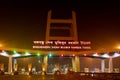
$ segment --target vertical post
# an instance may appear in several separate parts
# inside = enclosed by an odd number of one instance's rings
[[[74,26],[72,26],[74,33],[74,40],[78,40],[77,28],[76,25],[77,27],[76,20],[76,14],[73,10],[72,13],[72,25]]]
[[[12,73],[12,55],[9,55],[9,59],[8,68],[8,72],[9,74]]]
[[[109,60],[109,71],[110,73],[113,72],[113,68],[112,57],[110,57]]]
[[[80,62],[79,58],[80,60],[79,56],[75,56],[75,58],[72,58],[72,63],[73,71],[78,72],[80,72]]]
[[[74,72],[75,70],[75,58],[73,56],[72,61],[72,68]]]
[[[46,40],[48,40],[50,35],[50,27],[51,21],[50,23],[51,19],[51,15],[52,11],[50,10],[48,13],[47,19],[47,23],[46,34]]]
[[[105,68],[105,62],[103,58],[101,61],[101,72],[104,72]]]

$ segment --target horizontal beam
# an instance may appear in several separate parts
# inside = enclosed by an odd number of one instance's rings
[[[51,19],[51,21],[50,19],[51,23],[72,23],[72,19]]]
[[[64,29],[69,30],[72,28],[68,27],[51,27],[51,29],[61,29],[66,30]]]
[[[65,40],[75,40],[75,37],[59,37],[55,36],[53,37],[48,37],[49,40],[62,40],[60,39]]]
[[[19,52],[26,52],[26,51],[34,54],[38,52],[40,52],[42,54],[50,54],[48,53],[52,52],[52,54],[62,54],[60,53],[67,54],[77,54],[75,55],[84,54],[88,54],[99,53],[97,54],[101,53],[112,52],[119,52],[120,50],[120,49],[108,49],[100,50],[102,49],[96,50],[82,51],[74,51],[62,50],[58,51],[60,50],[56,51],[54,51],[50,50],[52,51],[38,50],[25,49],[11,48],[0,48],[0,50],[4,50],[11,51],[15,50]]]

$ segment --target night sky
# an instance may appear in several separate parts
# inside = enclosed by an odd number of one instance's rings
[[[78,35],[79,40],[84,40],[91,41],[93,46],[96,48],[112,48],[118,45],[120,45],[120,5],[114,2],[110,2],[106,1],[102,2],[103,1],[93,2],[69,2],[57,1],[59,2],[51,1],[41,2],[41,0],[37,1],[13,1],[9,0],[11,1],[6,1],[0,2],[0,43],[5,47],[15,48],[19,48],[32,49],[33,40],[45,40],[45,32],[46,26],[47,12],[50,10],[52,10],[53,14],[56,15],[63,15],[63,14],[67,16],[68,13],[71,13],[72,9],[73,10],[76,12],[78,33],[79,37]]]

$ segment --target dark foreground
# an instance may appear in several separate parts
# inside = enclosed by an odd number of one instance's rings
[[[120,74],[118,73],[111,73],[113,74],[109,73],[98,73],[100,74],[96,73],[92,74],[94,73],[72,73],[74,74],[69,74],[63,75],[65,74],[53,75],[0,75],[0,80],[120,80]]]

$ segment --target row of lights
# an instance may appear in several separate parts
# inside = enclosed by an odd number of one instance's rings
[[[96,53],[91,56],[98,57],[108,58],[113,57],[119,57],[120,55],[119,53],[115,52],[111,57],[110,55],[106,53],[102,55],[101,55],[97,53]],[[30,56],[31,54],[29,52],[25,52],[24,55],[20,54],[16,51],[14,49],[12,57],[26,56]],[[9,56],[9,55],[6,51],[2,51],[0,54],[0,55],[5,56]],[[50,57],[52,57],[54,55],[50,53],[50,54],[47,55]],[[39,56],[41,55],[38,51],[36,55]],[[62,54],[59,56],[63,57],[66,55]],[[74,54],[70,55],[70,56],[74,57],[76,55]],[[83,54],[83,56],[87,56],[87,54]]]
[[[52,57],[54,55],[50,53],[50,54],[47,55],[50,57]],[[59,55],[62,57],[66,56],[67,55],[61,54]],[[75,54],[73,54],[71,55],[68,56],[75,57]]]
[[[119,57],[120,55],[120,54],[116,52],[111,56],[107,53],[106,53],[102,55],[101,55],[97,53],[93,54],[93,56],[98,57],[102,57],[107,58],[114,57],[112,58],[117,57]]]
[[[18,53],[18,52],[14,50],[13,53],[12,57],[17,57],[22,56],[22,55]],[[0,54],[0,55],[5,56],[9,56],[8,52],[3,50]],[[26,53],[23,55],[27,56],[32,55],[28,52],[24,52]]]
[[[17,57],[24,56],[28,56],[33,55],[28,52],[23,53],[25,54],[20,54],[16,51],[14,49],[12,57]],[[1,53],[0,51],[0,55],[4,56],[8,56],[10,55],[6,52],[8,51],[2,51]],[[36,54],[36,56],[40,56],[41,55],[38,51]],[[50,53],[50,54],[47,55],[50,57],[52,57],[54,55]],[[66,55],[62,54],[59,56],[63,57]],[[74,57],[76,55],[74,54],[70,55]]]

